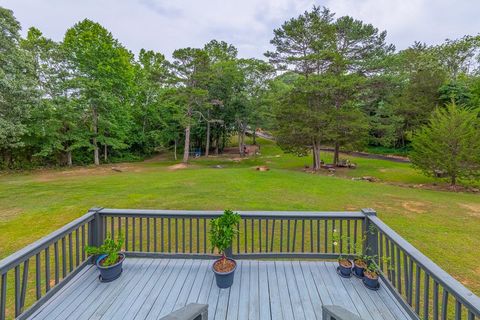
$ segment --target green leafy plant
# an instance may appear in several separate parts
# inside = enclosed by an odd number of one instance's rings
[[[332,245],[335,247],[340,246],[340,243],[345,243],[347,244],[347,248],[352,248],[352,239],[345,235],[340,235],[340,233],[335,229],[334,228],[332,235]],[[344,266],[351,265],[351,263],[347,256],[346,258],[344,255],[342,248],[339,248],[339,254],[338,259],[339,263],[344,265],[346,265]]]
[[[211,220],[210,229],[210,241],[212,246],[212,250],[216,248],[221,253],[223,262],[226,262],[225,250],[231,247],[233,240],[234,236],[238,233],[237,225],[241,219],[240,215],[230,210],[225,210],[223,214],[219,217]]]
[[[118,254],[121,250],[124,242],[124,238],[122,234],[119,235],[117,241],[112,238],[110,234],[108,234],[104,241],[102,245],[98,247],[92,246],[86,246],[85,252],[90,255],[108,255],[103,261],[102,266],[107,267],[113,265],[117,262],[118,258]]]

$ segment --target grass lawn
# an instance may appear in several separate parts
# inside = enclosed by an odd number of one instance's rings
[[[220,210],[227,208],[246,210],[355,210],[366,207],[375,208],[382,219],[409,241],[476,293],[480,295],[480,268],[477,261],[480,238],[480,196],[475,194],[446,192],[414,188],[410,185],[433,183],[432,179],[424,177],[406,164],[377,160],[352,158],[358,165],[357,169],[338,172],[336,176],[303,173],[301,169],[312,160],[284,154],[272,143],[262,141],[261,156],[240,161],[224,158],[214,158],[194,160],[189,168],[180,170],[171,169],[172,161],[151,161],[118,165],[124,172],[111,171],[111,164],[95,168],[78,168],[67,170],[42,170],[26,173],[0,175],[0,259],[85,213],[88,208],[96,206],[122,208],[203,209]],[[353,181],[352,177],[365,175],[378,177],[382,181],[377,183]],[[272,169],[267,172],[257,172],[253,166],[266,163]],[[330,155],[325,153],[321,156],[328,162]]]

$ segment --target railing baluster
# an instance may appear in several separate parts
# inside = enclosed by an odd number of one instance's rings
[[[7,273],[5,273],[1,275],[1,281],[0,300],[0,318],[2,319],[6,319],[6,307],[7,287]]]
[[[468,314],[468,320],[475,320],[475,316],[473,312],[469,311]]]
[[[175,218],[175,253],[178,253],[178,220],[179,219]]]
[[[290,219],[287,219],[287,252],[290,252]]]
[[[266,228],[265,237],[265,252],[269,252],[268,247],[269,247],[268,243],[269,237],[269,219],[267,218],[265,222],[266,225],[265,230]]]
[[[335,221],[336,220],[332,220],[332,238],[336,230]],[[332,240],[332,243],[331,248],[333,253],[335,253],[335,246]]]
[[[35,284],[36,282],[36,299],[38,300],[40,299],[42,295],[41,290],[41,265],[40,260],[41,258],[40,253],[37,253],[35,258],[36,262],[35,267],[36,279]]]
[[[193,247],[192,236],[192,218],[189,218],[189,252],[192,253],[193,253],[193,249],[192,245]]]
[[[16,265],[14,269],[14,278],[15,288],[14,286],[15,294],[15,317],[17,317],[19,316],[21,312],[20,303],[20,265]]]
[[[317,228],[317,234],[316,232],[317,236],[316,238],[317,242],[317,253],[320,253],[321,252],[320,243],[320,220],[318,219],[316,220],[317,224],[316,222]]]
[[[69,243],[68,248],[69,246],[69,272],[72,272],[73,270],[73,244],[72,233],[69,233],[68,237]]]
[[[387,274],[388,280],[392,282],[392,271],[391,264],[392,264],[390,252],[390,241],[386,235],[385,240],[385,244],[386,258],[388,259],[387,264]]]
[[[247,253],[248,248],[246,247],[248,247],[247,238],[247,229],[248,231],[247,224],[247,219],[242,220],[244,221],[244,241],[245,239],[244,244],[244,253]]]
[[[67,256],[66,245],[66,241],[65,237],[62,237],[61,241],[62,253],[62,278],[65,278],[67,273]]]
[[[86,243],[85,236],[86,232],[85,229],[85,225],[82,225],[81,231],[82,233],[82,245],[81,249],[82,255],[82,261],[86,260],[85,259],[85,247]],[[119,229],[120,231],[120,228]]]
[[[402,276],[401,268],[400,249],[398,246],[394,246],[396,247],[396,265],[397,283],[397,289],[400,294],[402,294],[402,283],[401,274]]]
[[[394,287],[397,288],[396,279],[396,268],[395,249],[396,247],[394,242],[390,240],[391,263],[392,269],[392,277],[391,281]]]
[[[433,306],[432,304],[433,310],[433,320],[438,320],[439,312],[439,302],[438,298],[439,292],[439,284],[434,279],[433,281],[433,285],[434,283],[433,290]]]
[[[29,270],[29,264],[30,260],[28,259],[24,261],[23,276],[21,289],[20,306],[20,312],[22,312],[24,308],[25,304],[27,289],[28,280]]]
[[[153,219],[154,227],[154,252],[158,252],[158,249],[157,245],[158,241],[157,236],[157,218],[155,218]]]
[[[253,253],[255,252],[255,248],[254,239],[255,238],[254,233],[255,233],[254,230],[254,219],[250,219],[251,225],[251,252]]]
[[[383,233],[381,232],[379,232],[379,245],[378,250],[379,248],[379,266],[381,271],[383,272],[384,270],[384,259],[383,246],[384,248]],[[356,250],[355,248],[354,253],[356,253]],[[356,248],[356,245],[355,247]]]
[[[283,252],[283,234],[284,230],[283,223],[283,219],[280,219],[280,252]]]
[[[150,252],[150,218],[146,218],[147,222],[147,252]]]
[[[76,229],[75,232],[75,240],[76,258],[76,266],[77,268],[80,263],[80,257],[79,240],[79,229]]]
[[[462,307],[461,302],[456,299],[455,300],[455,320],[461,320],[462,316]]]
[[[164,234],[164,220],[163,216],[160,220],[161,225],[160,225],[161,238],[160,236],[161,242],[160,240],[161,252],[163,253],[165,252],[164,247],[164,241],[165,243]]]
[[[115,238],[114,217],[111,217],[110,220],[110,233],[113,240]]]
[[[50,289],[50,256],[49,247],[48,247],[46,248],[45,249],[45,265],[46,283],[46,291],[47,293]]]
[[[350,220],[347,220],[346,225],[347,223],[347,253],[350,254],[351,252],[351,229]]]
[[[410,306],[412,306],[413,302],[413,275],[414,263],[412,258],[410,256],[409,259],[409,268],[408,266],[409,271],[409,275],[408,277],[409,281],[409,285],[407,297],[407,301]]]
[[[443,320],[447,320],[448,308],[448,290],[447,292],[445,288],[443,288],[442,301],[442,314],[441,319]]]
[[[355,220],[353,222],[353,253],[356,254],[357,254],[357,244],[358,240],[357,235],[358,222],[359,221]],[[381,231],[380,233],[380,237],[382,235]],[[382,243],[380,240],[380,244]],[[380,260],[381,262],[381,259]]]
[[[408,259],[407,254],[403,251],[402,250],[403,262],[403,271],[404,275],[405,291],[405,295],[408,295],[409,287],[408,270]]]
[[[55,242],[54,245],[54,257],[55,271],[54,269],[55,284],[56,286],[59,282],[59,259],[58,246],[58,242]]]
[[[294,219],[293,232],[292,250],[292,252],[295,252],[296,239],[297,229],[297,224],[298,220],[296,219]]]
[[[423,316],[424,320],[428,320],[429,318],[429,287],[430,279],[428,273],[425,272],[424,283],[424,287],[423,308]]]
[[[305,221],[306,220],[302,219],[302,223],[301,238],[301,252],[304,252],[305,248]]]
[[[325,218],[324,223],[324,253],[328,253],[328,222]]]
[[[203,232],[204,249],[204,253],[208,252],[207,251],[207,219],[204,219]]]
[[[343,225],[342,220],[339,220],[339,232],[340,238],[339,249],[339,253],[343,253]]]
[[[118,230],[117,228],[119,235],[120,236],[122,228],[121,217],[118,217],[117,223],[118,227]]]
[[[132,250],[135,251],[136,245],[136,218],[134,217],[132,217]]]
[[[261,217],[259,220],[258,218],[258,223],[259,237],[258,235],[259,243],[259,251],[261,254],[262,250],[262,225],[261,220],[262,222]]]
[[[196,237],[197,243],[196,248],[196,252],[199,253],[200,242],[199,239],[200,233],[200,229],[199,225],[200,221],[199,218],[196,218]]]
[[[168,245],[168,251],[170,254],[171,250],[171,218],[168,218],[167,221],[168,224],[167,229]]]
[[[129,249],[129,230],[128,225],[129,225],[128,221],[128,217],[125,217],[125,250],[128,251]]]
[[[185,253],[185,220],[186,219],[182,218],[182,252]]]
[[[415,281],[415,311],[418,315],[419,314],[420,308],[420,274],[421,270],[418,264],[416,264]]]
[[[275,236],[274,238],[275,233],[275,229],[276,219],[272,219],[272,232],[270,244],[270,252],[273,252],[274,248],[274,242]]]
[[[139,219],[139,251],[142,252],[143,252],[143,219],[141,216]]]

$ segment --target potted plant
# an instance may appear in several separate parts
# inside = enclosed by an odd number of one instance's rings
[[[350,278],[352,274],[352,268],[353,264],[352,263],[348,258],[343,256],[342,252],[339,253],[338,262],[339,266],[337,268],[337,273],[342,277],[346,278]],[[344,241],[348,243],[350,240],[349,238],[345,236],[341,236],[338,234],[336,229],[334,229],[332,238],[333,240],[333,247],[337,247],[339,243],[339,241]],[[340,247],[340,251],[342,251],[341,249]]]
[[[354,259],[353,264],[354,264],[353,269],[353,274],[358,278],[363,278],[365,270],[368,268],[368,263],[371,259],[371,257],[361,254],[359,256]]]
[[[124,242],[124,237],[120,234],[117,242],[108,235],[101,246],[97,247],[91,246],[86,246],[85,250],[87,254],[94,255],[95,262],[97,267],[100,271],[100,275],[99,278],[101,282],[110,282],[118,278],[121,274],[123,270],[122,267],[123,262],[125,259],[125,253],[120,252]]]
[[[237,225],[240,221],[240,215],[230,210],[225,210],[223,214],[219,217],[211,220],[210,233],[210,241],[213,249],[217,249],[221,256],[222,257],[214,262],[212,268],[215,275],[217,286],[220,288],[228,288],[233,284],[234,274],[236,267],[236,261],[226,256],[226,251],[230,250],[234,237],[238,232]]]
[[[365,286],[369,289],[374,290],[378,290],[380,285],[379,282],[379,270],[376,264],[372,263],[369,263],[364,273],[363,282]]]

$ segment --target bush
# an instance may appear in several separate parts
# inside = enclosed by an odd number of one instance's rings
[[[457,107],[453,102],[445,108],[439,108],[435,110],[430,119],[428,124],[421,128],[419,132],[414,136],[412,143],[413,150],[410,154],[410,158],[414,166],[430,176],[440,176],[448,178],[452,186],[456,185],[458,179],[472,179],[480,176],[480,122],[478,118],[479,112],[475,110]]]
[[[225,260],[225,250],[231,247],[233,240],[234,236],[238,233],[237,225],[241,219],[240,215],[230,210],[225,210],[222,216],[211,220],[210,233],[210,241],[213,249],[217,248],[220,253]]]

